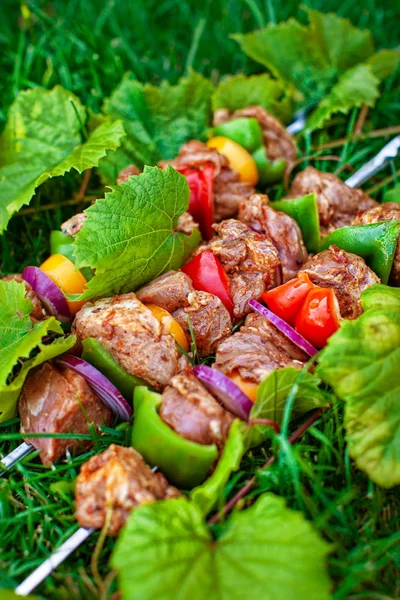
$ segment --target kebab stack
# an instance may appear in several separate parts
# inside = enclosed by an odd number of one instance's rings
[[[188,235],[196,225],[192,216],[204,213],[199,222],[205,241],[181,270],[166,273],[136,292],[84,304],[76,313],[73,330],[81,344],[94,343],[100,346],[108,360],[131,377],[132,388],[137,386],[137,416],[139,420],[141,395],[152,394],[158,420],[171,431],[175,440],[180,437],[188,442],[188,451],[209,448],[208,468],[201,473],[202,480],[214,468],[235,418],[247,419],[258,384],[273,370],[287,366],[303,369],[311,355],[261,313],[251,311],[260,299],[268,300],[270,292],[306,277],[313,287],[331,289],[337,303],[338,318],[355,318],[361,313],[360,292],[381,280],[360,257],[333,246],[310,258],[298,223],[285,213],[274,210],[267,196],[256,193],[252,182],[244,180],[243,171],[231,169],[232,162],[215,148],[223,142],[204,144],[193,140],[184,146],[172,165],[186,176],[193,196],[201,180],[203,189],[211,190],[211,214],[215,222],[211,227],[210,212],[199,211],[200,191],[179,224],[180,230]],[[179,491],[167,482],[162,472],[153,473],[136,450],[111,445],[105,452],[90,459],[82,468],[76,487],[77,520],[84,527],[104,527],[107,505],[114,507],[109,533],[115,535],[123,525],[131,509],[143,503],[179,495]],[[112,421],[112,413],[83,375],[84,369],[73,355],[37,368],[28,376],[21,394],[19,407],[22,432],[88,432],[90,422],[99,427]],[[316,193],[321,231],[323,236],[344,225],[392,220],[398,214],[395,208],[378,211],[377,203],[361,191],[349,188],[334,176],[309,168],[295,178],[288,199],[311,191]],[[285,167],[295,159],[295,143],[280,124],[259,107],[250,107],[239,114],[216,114],[216,133],[224,132],[219,127],[243,118],[256,119],[261,125],[264,148],[273,161],[283,161]],[[43,464],[50,464],[81,443],[77,440],[28,439],[40,451]],[[80,213],[61,226],[63,234],[73,238],[83,226],[86,216]],[[198,357],[216,354],[213,367],[193,367],[188,359],[194,341]],[[215,371],[229,380],[228,393],[216,393],[208,371]],[[45,309],[26,281],[26,291],[35,299],[32,320],[45,317]],[[145,444],[143,454],[146,461],[157,465],[164,462]],[[132,165],[120,175],[119,182],[139,173]],[[232,334],[232,326],[242,319],[244,323]],[[178,484],[185,488],[185,480],[178,477]],[[159,457],[166,449],[161,447]]]

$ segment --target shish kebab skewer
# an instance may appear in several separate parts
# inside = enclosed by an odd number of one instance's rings
[[[393,159],[397,156],[400,148],[400,136],[397,136],[389,142],[379,151],[377,155],[370,160],[344,182],[349,187],[356,187],[360,185],[387,165]],[[35,450],[31,445],[24,442],[3,459],[1,464],[6,468],[0,471],[1,476],[18,462]],[[301,119],[304,119],[304,115],[299,115],[299,118],[292,125],[299,124]],[[299,129],[295,131],[301,131]]]
[[[69,539],[63,545],[23,582],[17,588],[16,592],[21,595],[27,595],[48,576],[55,567],[56,567],[68,556],[92,533],[93,529],[82,527]],[[240,335],[238,331],[235,335]]]

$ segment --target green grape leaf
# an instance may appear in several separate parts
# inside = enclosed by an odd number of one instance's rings
[[[242,600],[247,597],[256,600],[317,600],[329,600],[331,584],[326,569],[326,556],[330,547],[319,536],[302,514],[286,508],[284,499],[268,493],[260,497],[250,508],[234,514],[230,517],[218,539],[213,540],[199,507],[185,498],[173,499],[142,506],[133,511],[116,544],[111,563],[118,570],[122,600],[151,600],[158,598],[165,600]]]
[[[24,205],[29,203],[37,187],[51,177],[60,176],[73,169],[79,172],[98,165],[99,160],[105,156],[107,150],[116,150],[124,134],[122,123],[108,118],[90,133],[85,142],[83,138],[86,117],[86,110],[76,96],[57,85],[53,90],[49,91],[38,88],[21,92],[9,110],[7,124],[0,138],[0,233],[4,232],[11,216]]]
[[[15,416],[17,400],[24,381],[30,369],[69,350],[74,345],[76,340],[75,336],[59,337],[46,344],[42,341],[49,333],[64,334],[60,324],[53,316],[33,326],[29,316],[33,306],[31,301],[25,297],[25,284],[14,281],[7,282],[0,280],[0,423]]]
[[[356,321],[344,321],[340,329],[330,339],[327,346],[321,353],[316,373],[333,388],[335,392],[345,403],[345,422],[349,452],[359,468],[364,471],[377,484],[384,487],[391,487],[400,484],[400,376],[399,372],[400,356],[400,305],[399,290],[381,285],[375,285],[362,294],[362,300],[365,311]]]
[[[226,108],[232,112],[250,105],[259,105],[263,107],[273,115],[284,122],[288,122],[292,116],[293,112],[293,101],[282,82],[272,78],[267,74],[255,75],[247,77],[243,74],[239,74],[224,79],[218,86],[213,95],[212,100],[213,110],[221,108]]]
[[[302,372],[292,367],[287,367],[273,372],[260,383],[257,392],[257,399],[251,411],[249,419],[268,419],[281,424],[286,403],[290,394],[294,394],[291,417],[296,418],[316,408],[329,405],[329,401],[319,388],[321,380],[317,377],[307,372]],[[263,425],[255,425],[246,430],[245,441],[247,447],[258,446],[267,437],[270,431],[270,427]]]
[[[203,139],[211,121],[211,95],[214,89],[210,81],[191,70],[187,77],[182,77],[175,86],[163,81],[159,87],[140,83],[129,76],[125,76],[110,98],[104,102],[104,113],[115,119],[122,119],[127,135],[123,142],[123,148],[125,155],[125,165],[121,160],[122,168],[133,162],[140,170],[145,165],[155,165],[159,160],[175,158],[183,144],[192,139]]]
[[[190,236],[175,231],[179,216],[187,210],[189,201],[189,188],[185,177],[169,166],[164,170],[154,167],[146,167],[143,174],[131,178],[108,193],[85,211],[87,216],[84,226],[76,238],[75,252],[78,269],[87,266],[95,270],[95,275],[88,283],[87,288],[80,299],[86,299],[131,291],[170,269],[178,269],[200,241],[200,234],[195,228]]]

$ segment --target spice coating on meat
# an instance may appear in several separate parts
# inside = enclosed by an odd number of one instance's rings
[[[255,191],[253,186],[247,183],[241,182],[239,173],[230,169],[228,160],[214,148],[210,148],[205,144],[199,141],[193,140],[182,146],[178,157],[170,161],[164,161],[158,164],[162,166],[169,164],[176,168],[188,167],[191,168],[202,168],[208,164],[212,164],[214,168],[214,188],[213,192],[214,198],[214,220],[216,221],[233,216],[237,213],[240,202],[246,199]]]
[[[79,233],[83,227],[85,222],[87,218],[87,214],[83,213],[78,213],[74,215],[69,219],[61,225],[61,231],[68,236],[73,237]]]
[[[382,222],[387,221],[396,221],[400,222],[400,205],[393,202],[383,203],[360,214],[354,219],[353,224],[358,225]],[[399,236],[395,253],[391,272],[389,282],[392,286],[400,287],[400,238]]]
[[[238,211],[240,203],[244,201],[248,198],[255,192],[255,188],[250,184],[245,182],[241,182],[239,173],[228,168],[222,170],[220,174],[214,179],[214,220],[218,222],[224,219],[234,216]]]
[[[216,360],[213,367],[221,371],[226,375],[231,376],[238,372],[242,378],[258,384],[268,375],[276,369],[286,367],[303,368],[308,359],[307,355],[303,352],[262,316],[254,313],[248,315],[243,326],[230,337],[219,345],[216,355]]]
[[[47,318],[47,314],[45,308],[42,304],[36,293],[32,288],[30,284],[24,280],[20,274],[11,274],[2,278],[3,281],[15,281],[18,283],[24,283],[25,289],[25,298],[27,298],[32,302],[33,306],[30,316],[32,323],[34,324]]]
[[[365,289],[376,283],[380,282],[379,278],[366,264],[362,258],[354,254],[342,250],[335,246],[330,246],[330,248],[313,256],[306,264],[301,271],[307,274],[313,283],[319,286],[333,289],[339,304],[341,316],[344,318],[355,319],[362,313],[361,294]]]
[[[194,229],[198,229],[199,227],[192,217],[189,212],[185,212],[179,216],[176,228],[176,231],[181,233],[185,235],[191,235]]]
[[[191,324],[196,344],[197,350],[200,356],[207,356],[214,353],[221,341],[231,334],[232,326],[232,322],[229,312],[218,297],[206,292],[198,291],[194,291],[189,294],[187,300],[188,304],[172,313],[172,316],[176,319],[183,329],[187,338],[189,346],[192,340],[189,324]]]
[[[316,193],[321,231],[321,235],[326,235],[330,232],[336,229],[350,224],[357,214],[377,205],[377,203],[360,189],[348,187],[344,182],[331,173],[324,173],[312,167],[307,167],[305,170],[297,174],[293,181],[289,196],[290,198],[299,197],[312,192]]]
[[[221,449],[228,435],[230,426],[235,417],[223,408],[208,392],[193,374],[187,372],[184,374],[175,376],[164,390],[159,414],[163,421],[184,438],[204,445],[215,444]]]
[[[152,472],[138,452],[132,448],[126,448],[112,444],[107,450],[98,455],[94,456],[82,466],[76,484],[75,496],[76,502],[76,518],[81,527],[101,529],[109,520],[108,535],[117,535],[126,522],[131,510],[143,504],[151,503],[156,501],[180,496],[179,491],[168,483],[163,474]]]
[[[218,297],[208,293],[194,290],[191,280],[187,275],[179,271],[170,271],[152,281],[137,292],[137,296],[142,302],[155,304],[171,313],[183,329],[190,345],[192,341],[189,325],[190,320],[199,356],[207,356],[215,351],[219,342],[231,333],[232,325],[230,314]]]
[[[283,123],[274,117],[265,109],[261,106],[249,106],[245,108],[237,110],[231,114],[227,109],[219,109],[214,114],[213,124],[216,126],[230,120],[243,117],[254,118],[258,120],[262,129],[264,145],[269,159],[274,160],[281,158],[285,158],[290,163],[296,159],[297,153],[294,137],[288,133]]]
[[[250,299],[258,299],[263,292],[276,286],[279,282],[281,266],[278,251],[266,235],[255,232],[239,221],[230,219],[213,226],[217,234],[208,244],[200,247],[196,253],[209,249],[219,258],[228,277],[230,285],[230,292],[234,307],[234,316],[240,318],[250,311],[248,304]]]
[[[152,303],[172,313],[176,309],[180,308],[186,304],[188,296],[194,289],[190,277],[181,271],[173,271],[171,270],[158,277],[140,289],[136,292],[137,298],[144,303]]]
[[[134,293],[130,293],[101,300],[94,303],[87,302],[77,314],[74,323],[74,329],[81,340],[91,337],[96,338],[114,358],[127,372],[143,379],[150,385],[157,389],[162,389],[179,370],[179,354],[173,337],[168,333],[163,331],[162,325],[145,305],[140,302]]]
[[[21,420],[21,433],[89,433],[89,424],[93,423],[97,426],[110,425],[114,419],[111,411],[90,388],[83,377],[69,369],[59,367],[50,362],[46,362],[29,373],[21,392],[19,400],[19,412]],[[65,454],[66,449],[78,448],[82,450],[92,447],[91,440],[42,438],[35,438],[31,439],[27,436],[26,441],[42,452],[40,456],[43,464],[50,465]]]
[[[212,164],[214,168],[214,177],[218,176],[222,169],[229,167],[229,161],[214,148],[210,148],[205,144],[196,140],[192,140],[182,146],[178,156],[172,160],[162,161],[157,164],[161,167],[170,165],[176,168],[188,167],[197,168],[203,167],[207,164]]]
[[[243,222],[254,231],[266,234],[278,251],[282,266],[284,282],[294,278],[301,267],[307,260],[308,256],[304,243],[301,231],[296,221],[289,216],[281,212],[275,211],[269,204],[268,196],[259,194],[254,194],[245,202],[240,204],[238,219]]]
[[[131,176],[135,176],[140,175],[140,171],[135,165],[131,164],[130,164],[120,171],[120,172],[117,179],[117,185],[128,181]]]

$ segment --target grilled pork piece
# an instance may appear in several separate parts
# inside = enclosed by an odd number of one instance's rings
[[[215,352],[220,342],[231,334],[232,326],[232,321],[229,312],[218,297],[206,292],[198,291],[192,291],[187,298],[187,305],[173,312],[172,316],[176,319],[183,329],[190,345],[192,340],[189,323],[191,324],[195,340],[198,353],[201,356],[208,356]]]
[[[73,237],[79,233],[83,227],[84,223],[87,218],[87,214],[83,213],[78,213],[74,215],[66,221],[61,225],[61,231],[68,236]]]
[[[135,165],[131,164],[130,164],[120,171],[120,172],[117,179],[117,185],[128,181],[131,176],[135,176],[140,175],[140,171]]]
[[[263,139],[268,158],[272,160],[281,158],[285,158],[289,164],[296,159],[297,153],[294,137],[288,133],[283,123],[274,117],[266,110],[261,106],[249,106],[245,108],[237,110],[231,114],[227,109],[219,109],[214,114],[213,124],[216,126],[230,120],[243,117],[254,118],[259,121],[263,134]]]
[[[189,324],[190,320],[199,356],[205,356],[214,353],[219,343],[231,333],[232,325],[230,314],[218,297],[208,293],[194,290],[191,280],[185,273],[176,271],[170,271],[154,280],[137,292],[137,296],[142,302],[155,304],[171,313],[184,330],[189,344],[192,340]]]
[[[151,503],[157,500],[179,497],[180,493],[177,489],[169,485],[163,474],[152,472],[138,452],[131,448],[126,448],[112,444],[106,451],[93,457],[81,467],[81,471],[77,479],[75,496],[76,500],[76,518],[81,527],[101,529],[107,521],[107,516],[111,515],[109,527],[107,534],[115,536],[124,525],[131,510],[143,504]]]
[[[90,388],[83,377],[69,369],[58,366],[50,362],[46,362],[29,373],[21,392],[19,400],[19,412],[21,420],[21,432],[25,434],[30,433],[89,433],[89,424],[93,423],[97,426],[110,425],[113,419],[113,414]],[[91,441],[74,439],[35,438],[30,439],[27,435],[26,441],[42,452],[40,456],[43,464],[50,465],[65,454],[66,450],[76,449],[83,450],[91,447]]]
[[[86,303],[75,317],[74,328],[78,336],[82,340],[91,337],[96,338],[111,354],[114,358],[127,372],[143,379],[151,386],[157,389],[162,389],[181,368],[179,354],[173,337],[163,330],[163,326],[146,306],[140,302],[134,293],[129,293],[98,301]]]
[[[387,221],[396,221],[400,222],[400,205],[393,202],[383,203],[360,214],[354,219],[353,224],[357,225],[375,223]],[[392,286],[400,287],[400,237],[398,240],[389,282]]]
[[[259,383],[274,370],[285,367],[303,368],[309,357],[289,340],[266,319],[259,314],[253,313],[247,316],[244,325],[236,332],[219,345],[216,355],[216,360],[213,366],[225,374],[231,376],[238,372],[242,378],[255,383]]]
[[[136,292],[137,298],[142,302],[155,304],[171,313],[185,305],[186,305],[189,294],[194,291],[191,279],[184,273],[180,271],[173,271],[171,270],[153,280],[140,289]]]
[[[365,211],[373,207],[377,206],[377,203],[360,189],[348,187],[344,182],[332,174],[319,171],[312,167],[307,167],[305,170],[297,174],[292,183],[289,198],[293,198],[302,196],[312,192],[316,193],[321,230],[321,234],[324,236],[336,229],[350,224],[359,212]]]
[[[236,220],[230,219],[213,226],[217,234],[207,244],[200,247],[196,252],[198,253],[209,248],[220,260],[228,277],[230,284],[230,292],[234,307],[234,316],[240,318],[249,312],[248,303],[250,299],[258,299],[264,291],[272,288],[281,283],[281,265],[278,252],[266,235],[252,231],[247,225]]]
[[[18,283],[24,283],[25,289],[25,298],[27,298],[32,302],[33,306],[30,316],[32,323],[34,324],[47,318],[47,314],[45,309],[40,300],[33,289],[29,283],[22,279],[22,276],[19,274],[11,274],[2,278],[3,281],[15,281]]]
[[[326,288],[328,287],[333,289],[339,304],[341,314],[342,318],[355,319],[362,313],[361,298],[361,293],[367,288],[376,283],[380,282],[379,278],[366,264],[362,258],[354,254],[342,250],[335,246],[330,246],[330,248],[313,256],[306,264],[300,272],[306,273],[314,284]]]
[[[232,414],[225,410],[203,386],[193,374],[187,372],[184,374],[175,376],[162,393],[162,402],[159,413],[162,420],[178,433],[182,437],[200,444],[215,444],[221,449],[228,435],[230,426],[234,418]]]
[[[270,207],[268,195],[254,194],[247,201],[240,204],[239,209],[238,220],[243,222],[254,231],[259,233],[266,234],[278,251],[279,257],[281,261],[283,274],[283,281],[285,282],[295,277],[302,265],[307,261],[308,255],[304,243],[301,231],[296,221],[289,216]]]
[[[238,210],[239,203],[247,198],[255,191],[253,186],[247,183],[240,182],[240,177],[238,173],[230,169],[228,160],[215,149],[211,148],[199,141],[193,140],[182,146],[178,157],[170,161],[164,161],[158,164],[162,166],[169,164],[176,168],[186,167],[197,168],[201,168],[208,164],[214,165],[214,219],[216,221],[233,216]]]

